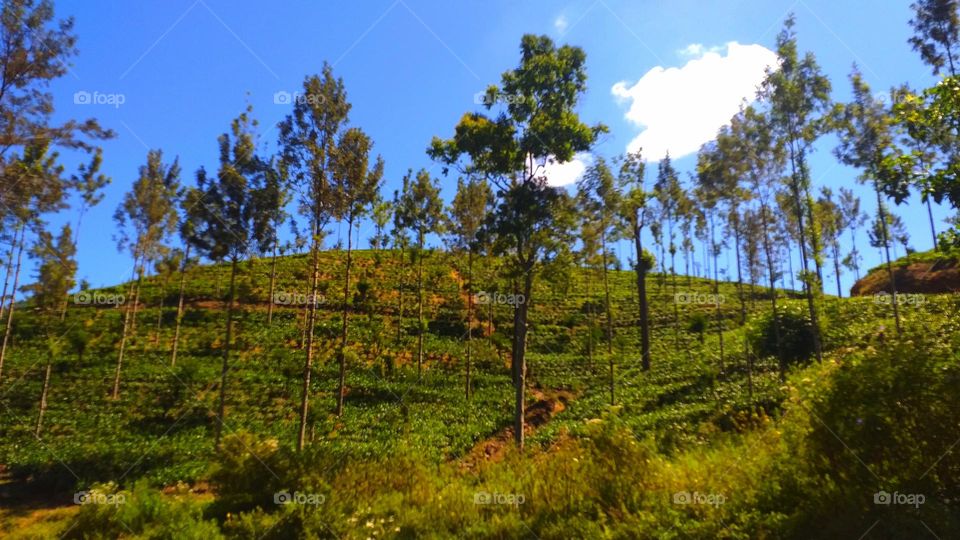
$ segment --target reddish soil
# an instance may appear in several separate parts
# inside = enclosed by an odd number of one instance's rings
[[[572,392],[560,389],[554,390],[545,390],[531,387],[528,392],[529,396],[536,398],[536,402],[526,407],[525,416],[524,433],[528,435],[549,421],[566,408],[566,404],[576,397]],[[503,429],[493,436],[477,443],[472,450],[463,457],[460,464],[462,469],[473,469],[482,463],[500,461],[504,456],[507,450],[514,445],[514,428],[510,426]]]
[[[932,294],[960,292],[960,261],[939,261],[935,263],[923,262],[914,263],[906,266],[894,266],[894,276],[898,293],[921,293]],[[862,296],[891,291],[887,272],[884,267],[873,272],[856,282],[851,289],[851,296]]]

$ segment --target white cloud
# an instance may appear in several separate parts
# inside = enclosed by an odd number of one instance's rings
[[[559,187],[574,184],[582,175],[585,171],[587,167],[592,161],[592,156],[588,153],[580,153],[575,155],[571,161],[563,163],[549,162],[542,169],[543,174],[547,177],[547,181],[549,185]]]
[[[721,53],[725,48],[721,46],[715,46],[707,48],[702,44],[694,43],[688,45],[684,48],[677,51],[677,53],[680,57],[691,58],[696,58],[704,55],[704,54],[709,52],[714,53]]]
[[[657,66],[647,72],[636,83],[620,82],[612,86],[612,93],[620,101],[631,101],[629,109],[625,114],[626,120],[645,129],[628,144],[628,152],[643,148],[643,156],[652,161],[659,161],[668,152],[675,158],[695,153],[704,143],[714,139],[719,128],[729,123],[730,118],[738,111],[743,100],[752,101],[768,67],[776,67],[778,58],[774,52],[760,45],[743,45],[731,41],[724,47],[707,48],[699,44],[692,44],[678,52],[688,56],[696,56],[680,68]]]
[[[562,34],[568,29],[569,23],[565,16],[561,14],[554,21],[554,26],[558,33]]]

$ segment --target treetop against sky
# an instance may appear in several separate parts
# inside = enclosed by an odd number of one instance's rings
[[[525,33],[547,34],[557,42],[581,46],[587,54],[588,89],[577,106],[586,123],[603,122],[611,130],[599,140],[594,153],[608,157],[643,146],[645,159],[656,162],[668,151],[684,177],[695,169],[695,153],[754,94],[767,68],[776,65],[775,38],[788,12],[796,13],[800,49],[812,51],[834,86],[832,98],[845,101],[851,95],[846,77],[855,62],[878,95],[904,82],[923,89],[935,80],[909,44],[911,12],[908,3],[859,1],[837,3],[824,0],[659,3],[606,0],[568,2],[501,0],[461,3],[402,0],[339,4],[278,1],[269,6],[213,0],[190,0],[143,4],[70,0],[56,3],[57,17],[75,17],[79,51],[65,76],[51,83],[58,118],[94,117],[119,136],[104,143],[103,172],[113,179],[102,202],[83,218],[92,231],[112,230],[112,212],[131,185],[148,149],[162,148],[169,157],[177,156],[186,175],[216,160],[215,139],[228,121],[251,104],[259,124],[256,143],[273,151],[278,137],[277,124],[302,96],[303,77],[320,72],[325,60],[345,82],[351,104],[350,121],[367,132],[385,161],[384,193],[397,189],[406,170],[424,167],[439,176],[439,167],[423,152],[434,135],[445,136],[466,109],[482,110],[485,87],[498,81],[503,68],[516,63],[518,39]],[[129,278],[130,262],[116,250],[110,234],[87,234],[79,237],[79,275],[99,286]],[[809,159],[813,185],[846,186],[870,202],[870,188],[855,183],[858,172],[837,162],[830,153],[836,141],[831,135],[819,141]],[[572,186],[594,158],[582,153],[573,162],[548,167],[547,176],[552,184]],[[901,216],[918,249],[929,249],[926,218],[913,204]],[[441,178],[444,200],[452,200],[456,178]],[[366,219],[358,228],[363,247],[374,226]],[[880,263],[879,255],[862,249],[867,268]],[[64,155],[68,170],[88,158]],[[628,243],[615,246],[622,259],[629,257]],[[333,243],[347,228],[331,225]],[[937,219],[947,216],[946,209],[934,208]],[[64,214],[53,221],[73,219]]]

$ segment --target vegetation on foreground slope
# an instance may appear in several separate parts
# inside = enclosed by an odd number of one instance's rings
[[[397,252],[355,253],[360,278],[384,294],[369,315],[359,315],[353,328],[345,416],[336,417],[336,357],[320,355],[308,451],[295,452],[299,329],[303,307],[281,303],[266,326],[269,264],[261,259],[243,265],[237,318],[240,336],[255,332],[232,372],[222,452],[212,452],[217,397],[210,390],[219,376],[218,338],[225,320],[216,286],[229,269],[197,266],[188,273],[181,357],[171,368],[167,348],[155,344],[154,326],[160,314],[160,344],[170,337],[173,306],[158,312],[160,296],[176,292],[158,276],[144,281],[139,336],[132,342],[128,381],[118,403],[108,397],[121,310],[104,305],[71,309],[67,317],[88,333],[84,352],[55,365],[43,440],[34,439],[32,422],[42,379],[42,342],[33,337],[32,313],[25,313],[17,327],[18,354],[10,361],[11,389],[2,406],[17,420],[4,429],[1,463],[6,463],[7,488],[69,500],[78,490],[92,497],[119,497],[125,504],[87,504],[65,514],[36,514],[30,527],[4,534],[88,536],[382,537],[537,537],[840,537],[858,535],[878,521],[874,531],[893,535],[922,534],[924,524],[946,535],[955,530],[958,461],[949,446],[960,436],[955,391],[960,363],[955,296],[927,296],[905,313],[906,339],[893,340],[888,306],[875,298],[825,299],[826,361],[792,369],[786,383],[779,382],[776,363],[745,355],[744,342],[762,348],[762,327],[769,314],[762,296],[747,300],[751,315],[741,327],[735,285],[721,284],[719,305],[725,330],[725,365],[720,369],[711,282],[681,278],[679,342],[672,323],[674,299],[668,276],[650,275],[656,350],[651,372],[641,372],[637,358],[617,354],[615,378],[619,405],[610,406],[605,362],[588,363],[586,349],[597,336],[587,299],[573,293],[596,273],[580,269],[538,284],[543,301],[534,322],[531,346],[531,408],[552,393],[565,391],[564,409],[527,433],[531,445],[521,455],[504,438],[493,453],[481,447],[511,425],[509,370],[501,339],[512,314],[508,304],[479,305],[479,328],[487,328],[485,309],[493,310],[492,332],[474,342],[476,387],[470,402],[464,394],[462,327],[463,299],[455,270],[464,262],[439,251],[426,259],[430,327],[423,381],[417,382],[412,332],[404,332],[399,347],[391,328],[399,268]],[[279,260],[278,299],[295,298],[310,261],[293,255]],[[612,306],[625,322],[637,308],[630,274],[613,271]],[[322,343],[336,341],[337,302],[325,297],[319,311]],[[881,492],[924,495],[922,505],[875,505],[873,496]],[[625,350],[636,350],[637,331],[628,322],[615,328]],[[345,261],[339,252],[324,252],[322,266],[334,276]],[[7,524],[35,509],[29,504],[4,511]],[[803,314],[803,299],[784,299],[785,310]],[[307,504],[277,504],[277,493]],[[87,292],[102,299],[124,288]],[[693,323],[709,315],[703,336]]]

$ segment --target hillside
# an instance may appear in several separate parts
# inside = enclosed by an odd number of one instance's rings
[[[793,496],[766,483],[817,477],[814,471],[780,469],[779,464],[807,463],[806,452],[829,457],[833,438],[823,439],[815,416],[829,413],[831,380],[883,350],[891,338],[888,307],[867,298],[822,298],[827,361],[793,368],[787,383],[779,381],[776,359],[748,354],[747,346],[771,306],[762,288],[744,286],[745,325],[736,284],[722,283],[716,296],[711,282],[691,277],[649,276],[655,357],[649,373],[639,369],[634,273],[614,270],[609,276],[615,339],[608,345],[604,338],[601,280],[595,270],[552,271],[535,285],[529,353],[528,450],[520,457],[508,442],[512,411],[509,350],[509,284],[494,276],[496,261],[482,262],[473,270],[490,303],[477,307],[472,346],[474,393],[469,402],[464,395],[465,323],[464,260],[443,252],[430,253],[425,264],[426,357],[422,379],[417,380],[415,267],[397,252],[357,252],[353,307],[345,412],[339,419],[332,414],[336,384],[335,345],[340,323],[343,253],[322,252],[318,361],[313,380],[308,453],[293,453],[303,365],[302,324],[308,261],[302,254],[278,260],[273,322],[268,325],[270,260],[243,262],[235,350],[229,376],[223,451],[213,452],[228,266],[199,266],[188,271],[181,354],[175,367],[169,362],[178,280],[145,279],[134,340],[129,341],[119,401],[110,400],[122,311],[108,304],[71,304],[66,315],[71,328],[88,334],[84,352],[66,347],[56,361],[42,438],[33,436],[46,351],[26,303],[15,328],[13,353],[3,371],[0,400],[8,419],[0,425],[4,535],[16,535],[26,519],[26,534],[75,535],[94,530],[123,536],[127,522],[156,526],[163,511],[207,535],[289,537],[313,531],[323,537],[424,536],[427,531],[476,530],[466,536],[512,537],[533,526],[540,538],[570,537],[568,526],[589,538],[608,526],[624,531],[637,526],[657,537],[677,526],[685,537],[754,537],[745,531],[803,530],[825,510],[816,505],[798,505],[794,516],[745,509],[778,507]],[[956,297],[932,296],[903,315],[908,326],[928,331],[958,327]],[[138,501],[118,507],[69,506],[75,492],[91,488]],[[284,490],[324,494],[327,504],[314,508],[278,506],[270,499]],[[947,354],[931,385],[947,384],[958,368],[955,341],[930,346]],[[524,505],[475,505],[477,494],[523,494]],[[723,495],[725,505],[676,505],[677,493]],[[960,426],[951,426],[924,455],[946,448]],[[781,310],[802,312],[803,302],[781,291]],[[126,293],[129,284],[87,293],[93,299]],[[850,508],[849,528],[874,514]],[[404,282],[402,327],[397,340],[399,285]],[[953,456],[936,464],[944,474],[958,466]],[[610,361],[613,365],[614,406],[610,394]]]
[[[960,257],[954,254],[943,254],[932,252],[915,253],[892,262],[897,291],[901,293],[935,294],[960,292]],[[850,294],[854,296],[872,295],[883,292],[891,292],[888,268],[884,265],[872,269],[852,286]]]

